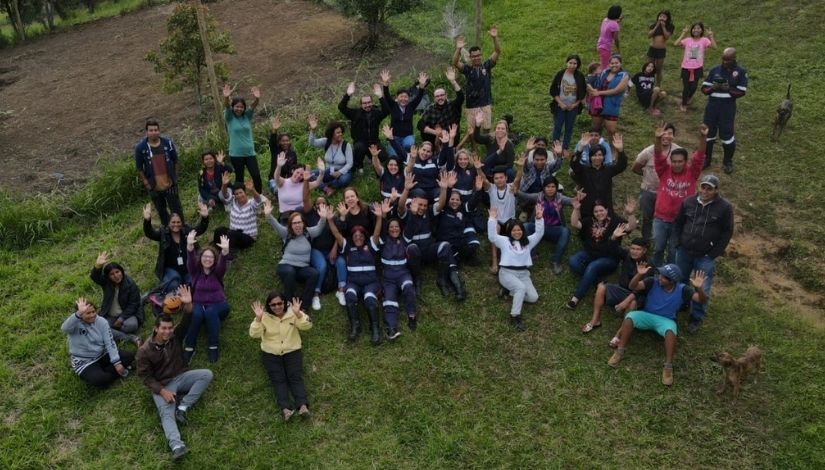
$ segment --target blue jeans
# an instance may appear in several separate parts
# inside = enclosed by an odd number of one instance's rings
[[[590,287],[597,284],[601,278],[610,274],[618,267],[618,262],[615,258],[605,257],[594,257],[585,251],[579,251],[569,258],[569,265],[572,270],[582,276],[573,295],[580,300],[584,297]]]
[[[290,303],[295,295],[296,285],[299,281],[305,284],[300,297],[303,306],[310,306],[318,280],[318,271],[311,266],[298,267],[282,263],[277,265],[277,274],[281,281],[285,298]]]
[[[325,171],[322,182],[318,187],[323,190],[328,185],[336,189],[340,189],[349,186],[352,180],[353,176],[351,171],[341,175],[337,178],[333,178],[331,169],[327,168]],[[319,174],[317,170],[313,170],[312,175],[318,177]]]
[[[410,151],[411,146],[415,144],[415,135],[411,135],[400,138],[400,142],[401,145],[405,151]],[[388,154],[391,156],[397,156],[397,155],[392,145],[388,145]],[[395,139],[399,139],[398,137]]]
[[[650,242],[653,236],[652,231],[655,205],[657,193],[654,191],[641,190],[639,197],[639,207],[641,223],[642,236],[646,241]]]
[[[545,225],[544,232],[542,240],[548,240],[556,244],[554,251],[550,259],[551,262],[560,262],[563,254],[569,242],[570,233],[568,228],[564,226],[549,226]],[[535,233],[535,223],[531,222],[523,224],[528,236]]]
[[[160,284],[161,288],[164,293],[174,292],[178,288],[180,284],[191,284],[191,276],[187,273],[183,276],[176,270],[172,268],[165,268],[164,274]]]
[[[486,176],[492,181],[493,171],[496,167],[495,160],[498,157],[494,154],[485,159],[484,164],[484,169]],[[514,182],[515,172],[513,166],[506,168],[507,183]]]
[[[562,143],[564,149],[568,148],[570,143],[576,120],[579,113],[579,107],[577,107],[572,110],[564,110],[558,109],[554,116],[554,124],[552,134],[552,140],[558,140],[561,136],[563,126],[564,129],[564,135]]]
[[[209,347],[217,347],[221,323],[228,315],[230,311],[230,305],[226,302],[214,304],[203,304],[195,303],[193,307],[191,323],[185,339],[185,346],[194,349],[202,324],[206,325],[208,341]]]
[[[320,293],[322,290],[322,286],[330,264],[326,255],[318,249],[312,249],[311,256],[310,265],[318,271],[319,276],[315,288],[315,293]],[[337,284],[339,288],[343,288],[346,284],[346,262],[342,256],[337,256],[335,263]]]
[[[690,274],[694,270],[699,270],[704,271],[706,276],[703,286],[704,291],[707,297],[710,298],[711,290],[715,269],[715,260],[706,255],[698,257],[691,256],[687,251],[680,247],[676,253],[676,262],[680,269],[684,278],[684,282],[688,283]],[[695,302],[691,302],[691,320],[702,321],[706,315],[706,304],[700,304]]]
[[[656,217],[653,222],[654,257],[653,262],[655,266],[660,267],[666,263],[674,263],[676,258],[676,245],[678,241],[678,236],[675,231],[675,225],[671,222],[666,222]],[[667,254],[665,257],[665,250],[667,250]]]

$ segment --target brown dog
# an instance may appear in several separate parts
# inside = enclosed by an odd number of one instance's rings
[[[728,353],[724,352],[719,352],[711,359],[723,366],[724,378],[723,382],[717,391],[717,394],[721,394],[730,386],[733,399],[737,399],[740,393],[741,381],[749,374],[758,374],[760,370],[762,357],[762,352],[757,346],[750,346],[742,357],[736,359]]]

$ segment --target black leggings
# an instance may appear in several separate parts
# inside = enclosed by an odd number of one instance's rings
[[[102,388],[107,386],[116,380],[121,377],[110,360],[108,354],[104,354],[100,359],[89,365],[79,374],[80,378],[90,385]],[[130,367],[134,359],[134,354],[130,352],[118,349],[122,367]]]
[[[682,101],[682,105],[687,105],[687,103],[693,96],[698,88],[698,84],[703,78],[703,70],[701,67],[697,69],[691,70],[681,68],[681,76],[683,84]],[[690,80],[692,71],[693,75],[693,81]]]
[[[262,351],[262,361],[275,392],[278,404],[281,409],[293,409],[289,399],[290,391],[294,401],[295,408],[299,408],[303,405],[308,405],[307,393],[303,381],[302,351],[299,349],[280,356],[268,353]]]
[[[230,159],[235,171],[235,179],[236,183],[243,183],[244,179],[244,167],[248,169],[254,185],[255,189],[258,193],[262,193],[262,181],[256,156],[239,157],[231,156]]]
[[[220,240],[220,236],[224,235],[228,237],[230,242],[230,249],[234,251],[236,249],[244,249],[250,247],[254,244],[256,239],[237,229],[228,229],[226,226],[215,229],[213,237],[213,243],[217,245]]]

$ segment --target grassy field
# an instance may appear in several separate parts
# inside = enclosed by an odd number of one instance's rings
[[[578,330],[589,317],[590,296],[574,313],[563,307],[576,281],[568,271],[556,278],[544,261],[532,271],[541,301],[524,309],[528,331],[514,334],[505,320],[509,304],[495,297],[497,282],[484,267],[463,270],[472,295],[463,306],[439,297],[429,270],[419,329],[413,334],[404,329],[398,342],[373,348],[363,336],[356,344],[345,343],[345,316],[331,295],[324,298],[313,329],[304,335],[305,376],[313,410],[311,421],[283,423],[259,360],[259,344],[247,336],[251,303],[278,286],[275,270],[280,242],[269,226],[261,225],[261,240],[235,262],[225,284],[233,310],[221,334],[222,359],[212,368],[217,376],[201,403],[193,409],[183,435],[192,452],[180,466],[188,468],[235,468],[305,467],[316,468],[594,467],[613,468],[817,468],[825,465],[825,405],[818,399],[825,384],[822,317],[800,317],[794,300],[775,302],[745,260],[728,257],[720,265],[707,321],[699,334],[681,336],[675,364],[675,386],[661,386],[662,342],[652,334],[636,334],[620,367],[608,368],[606,343],[621,319],[606,312],[602,329],[583,337]],[[111,250],[144,289],[152,286],[156,245],[142,236],[140,200],[114,213],[63,224],[51,242],[37,243],[27,250],[0,252],[0,335],[4,340],[0,361],[0,466],[4,468],[167,468],[168,453],[155,410],[144,386],[133,376],[103,392],[88,389],[68,370],[66,344],[59,328],[77,296],[100,297],[87,275],[98,251]],[[739,102],[737,170],[733,177],[722,176],[723,192],[733,200],[743,221],[736,237],[759,236],[782,240],[789,249],[770,256],[778,271],[821,291],[824,254],[816,248],[823,239],[821,193],[825,172],[813,147],[795,145],[801,137],[825,135],[824,125],[812,116],[824,101],[814,93],[823,48],[817,19],[825,17],[825,6],[818,1],[766,2],[756,10],[750,2],[676,2],[669,4],[678,27],[698,19],[713,27],[721,47],[735,45],[751,79],[748,95]],[[514,113],[517,131],[549,135],[548,82],[573,50],[591,61],[598,25],[609,5],[605,2],[492,1],[484,12],[484,25],[498,24],[504,53],[494,73],[495,113]],[[714,395],[722,373],[708,358],[719,349],[739,353],[752,343],[764,349],[766,368],[755,385],[749,381],[738,404]],[[393,28],[447,60],[451,46],[441,33],[440,1],[426,0],[420,9],[392,19]],[[628,71],[640,68],[646,48],[645,29],[658,7],[634,0],[623,4],[622,46]],[[620,124],[630,156],[649,143],[654,122],[628,98]],[[768,139],[774,109],[790,80],[794,83],[795,114],[780,144]],[[680,116],[671,101],[663,111],[678,124],[677,142],[693,144],[688,131],[699,123],[701,110]],[[678,52],[670,48],[664,88],[678,94]],[[628,172],[620,177],[617,195],[634,195],[639,179]],[[318,103],[312,105],[325,116],[334,116],[334,102]],[[304,125],[294,122],[289,126],[305,149]],[[358,182],[367,198],[377,197],[374,182]],[[192,202],[196,195],[190,179],[183,200]],[[205,353],[198,351],[193,366],[206,367]],[[718,63],[720,49],[710,53],[705,64]],[[549,246],[540,245],[541,260],[549,259]],[[469,14],[472,1],[458,3]],[[211,227],[224,223],[217,215]],[[489,257],[486,243],[480,257]]]

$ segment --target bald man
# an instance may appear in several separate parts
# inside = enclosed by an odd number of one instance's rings
[[[736,111],[736,101],[746,94],[748,81],[746,70],[738,65],[736,61],[736,49],[731,47],[725,49],[722,55],[721,64],[712,67],[702,85],[702,92],[709,97],[704,114],[703,121],[708,127],[706,158],[704,164],[706,168],[710,166],[715,141],[718,133],[723,149],[723,169],[726,174],[731,174],[733,170],[733,157],[735,150],[734,124]]]

